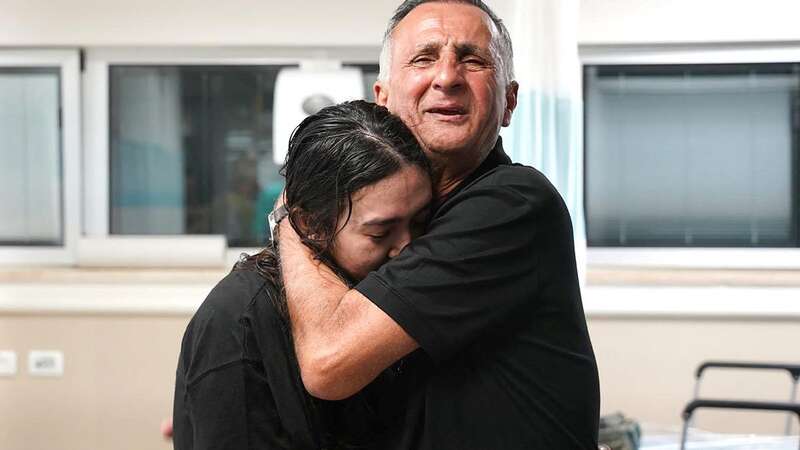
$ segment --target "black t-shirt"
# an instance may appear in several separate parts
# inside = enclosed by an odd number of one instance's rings
[[[585,321],[577,278],[571,222],[563,200],[544,176],[533,168],[511,164],[499,141],[495,149],[471,176],[439,203],[427,234],[417,239],[398,256],[358,284],[355,288],[381,308],[420,344],[421,350],[409,357],[404,369],[405,394],[408,400],[406,415],[395,423],[385,448],[430,450],[453,449],[597,449],[599,394],[597,368]]]
[[[387,390],[391,374],[387,371],[360,394],[340,402],[327,402],[309,397],[302,384],[287,321],[279,306],[281,291],[252,267],[240,266],[222,280],[209,294],[188,325],[182,343],[177,371],[173,415],[175,450],[226,449],[281,449],[304,450],[309,449],[374,448],[376,437],[385,427],[378,418],[383,416],[380,393]]]

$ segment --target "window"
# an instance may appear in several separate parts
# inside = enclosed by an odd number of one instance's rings
[[[106,65],[108,84],[108,235],[167,235],[220,234],[226,236],[229,247],[260,247],[265,239],[264,212],[270,210],[282,189],[283,180],[279,173],[280,165],[273,156],[273,105],[276,79],[283,68],[298,66],[288,61],[284,63],[256,64],[209,64],[114,63]],[[372,90],[372,84],[377,76],[377,65],[354,62],[346,65],[363,71],[365,89]],[[90,232],[97,214],[88,220]]]
[[[64,264],[74,261],[73,251],[79,232],[79,203],[80,171],[79,134],[80,127],[79,108],[80,89],[78,52],[74,50],[29,50],[0,50],[0,218],[0,264]]]
[[[154,236],[141,241],[158,250],[157,265],[170,266],[185,264],[186,260],[169,256],[190,246],[203,256],[190,262],[191,267],[218,266],[220,235],[232,249],[221,256],[231,262],[242,252],[261,246],[265,240],[264,216],[283,187],[274,156],[273,99],[277,75],[285,67],[336,68],[341,60],[362,71],[365,90],[370,91],[377,72],[378,48],[137,48],[115,47],[84,50],[0,49],[0,218],[0,264],[22,265],[119,264],[140,266],[140,254],[122,251],[142,234]],[[358,97],[346,90],[348,98]],[[188,235],[213,235],[206,238]]]
[[[586,208],[588,244],[599,247],[800,247],[799,192],[800,167],[800,64],[788,63],[756,64],[686,64],[584,65],[585,96]]]
[[[135,66],[115,65],[110,68],[110,230],[112,234],[227,234],[229,247],[262,246],[264,235],[263,211],[269,211],[283,188],[278,165],[273,161],[272,120],[273,88],[281,65],[261,66]]]
[[[361,70],[363,78],[363,88],[366,100],[373,102],[375,101],[373,91],[373,87],[379,76],[379,64],[370,64],[344,63],[343,67],[353,67]]]
[[[28,67],[0,68],[0,217],[4,218],[0,223],[0,245],[63,245],[61,149],[60,128],[60,71],[58,67]]]

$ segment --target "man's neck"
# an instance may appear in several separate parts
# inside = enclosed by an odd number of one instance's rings
[[[461,177],[454,179],[442,180],[437,184],[436,188],[436,192],[437,198],[443,198],[451,192],[460,185],[460,183],[467,177]]]
[[[458,168],[435,161],[431,161],[433,168],[433,175],[434,187],[436,190],[436,196],[441,199],[452,191],[473,172],[480,166],[480,161],[467,165],[462,165]]]
[[[443,198],[455,189],[481,165],[491,150],[490,149],[472,158],[466,158],[462,155],[449,156],[449,158],[440,158],[441,154],[429,153],[428,155],[431,160],[433,168],[434,181],[437,198]]]

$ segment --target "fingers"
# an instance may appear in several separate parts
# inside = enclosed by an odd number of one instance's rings
[[[162,437],[166,440],[172,440],[173,434],[173,419],[170,417],[163,419],[160,425],[160,430]]]

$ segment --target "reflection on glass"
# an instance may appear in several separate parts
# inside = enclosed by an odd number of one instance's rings
[[[60,121],[60,74],[58,68],[0,68],[0,218],[0,245],[61,245],[63,241]]]
[[[586,209],[589,244],[596,246],[682,246],[777,247],[798,245],[797,192],[800,120],[800,64],[754,64],[750,65],[613,66],[590,66],[586,68]]]
[[[282,179],[278,173],[279,167],[272,162],[272,109],[274,81],[281,66],[112,66],[111,71],[111,232],[115,234],[226,234],[230,246],[260,246],[265,240],[264,218],[282,189]]]

